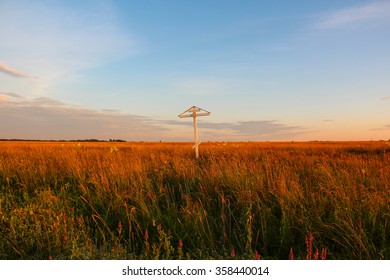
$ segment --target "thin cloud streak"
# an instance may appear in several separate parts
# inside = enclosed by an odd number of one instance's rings
[[[21,95],[16,93],[10,92],[0,92],[0,96],[7,97],[8,100],[9,98],[9,97],[17,99],[21,99],[25,98]]]
[[[224,140],[237,139],[256,140],[261,137],[264,140],[285,138],[283,139],[288,139],[293,136],[301,135],[307,132],[306,128],[302,126],[290,126],[279,122],[275,120],[262,120],[258,121],[242,121],[234,123],[216,123],[199,121],[198,124],[199,128],[206,131],[204,134],[213,139],[221,139],[225,136]],[[188,122],[172,120],[168,121],[160,122],[168,125],[193,127],[192,122]]]
[[[381,99],[382,101],[386,101],[390,100],[390,96],[386,96]]]
[[[370,130],[377,131],[390,130],[390,124],[386,125],[385,125],[379,128],[374,128]]]
[[[32,78],[36,79],[38,77],[33,76],[20,72],[17,71],[11,68],[3,63],[0,63],[0,72],[2,72],[13,77],[18,78]]]
[[[390,3],[386,1],[381,2],[376,2],[367,4],[344,9],[325,15],[313,24],[312,28],[315,29],[323,30],[340,28],[352,25],[358,23],[376,22],[389,20],[390,16]]]

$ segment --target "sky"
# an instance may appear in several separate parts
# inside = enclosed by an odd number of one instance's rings
[[[245,0],[241,1],[223,0],[173,0],[117,1],[59,0],[46,1],[0,0],[0,139],[123,139],[129,141],[193,141],[193,124],[191,118],[180,119],[178,115],[194,105],[211,112],[211,116],[197,117],[201,141],[275,141],[390,140],[390,0],[301,0],[291,1]]]

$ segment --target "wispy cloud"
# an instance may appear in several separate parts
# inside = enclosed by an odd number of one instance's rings
[[[180,120],[159,120],[143,116],[121,113],[115,110],[106,110],[98,111],[80,107],[76,107],[71,104],[49,97],[27,98],[20,94],[11,92],[0,92],[0,118],[5,121],[0,122],[0,129],[3,138],[46,139],[82,139],[91,138],[104,139],[117,138],[138,141],[189,141],[192,136],[192,122]],[[199,120],[199,128],[203,139],[213,140],[234,141],[248,140],[252,141],[263,140],[287,140],[307,132],[306,127],[289,125],[273,120],[248,121],[216,123]]]
[[[219,124],[215,125],[211,124],[205,124],[205,127],[214,129],[217,128],[230,129],[244,136],[269,136],[278,134],[282,134],[284,135],[290,133],[296,134],[298,132],[302,133],[304,127],[296,126],[292,126],[286,125],[274,120],[263,120],[259,121],[243,121],[235,123],[231,123]]]
[[[21,95],[16,93],[10,92],[0,92],[0,96],[2,96],[6,98],[8,101],[8,97],[14,98],[17,99],[21,99],[25,98]]]
[[[37,78],[37,77],[20,72],[15,70],[11,68],[5,64],[4,63],[0,63],[0,72],[1,72],[16,78]]]
[[[381,99],[382,101],[386,101],[390,100],[390,96],[386,96]]]
[[[389,130],[390,132],[390,124],[386,125],[385,125],[381,127],[370,129],[376,131],[381,130],[379,131],[387,130],[385,131]]]
[[[262,140],[291,139],[291,137],[303,134],[307,132],[307,128],[300,126],[295,126],[287,125],[275,120],[258,120],[256,121],[243,121],[232,123],[227,123],[199,122],[199,127],[203,130],[205,130],[205,134],[212,139],[217,140],[253,140],[251,141]],[[190,122],[171,120],[173,121],[165,121],[166,124],[175,125],[192,126],[192,122]]]
[[[344,27],[359,23],[381,22],[385,20],[389,21],[390,17],[390,1],[380,1],[352,7],[332,12],[320,17],[315,22],[312,27],[314,29],[335,29]]]
[[[159,140],[167,129],[154,123],[148,118],[136,115],[115,113],[111,112],[104,112],[82,108],[73,107],[66,103],[49,97],[42,97],[31,99],[27,98],[15,93],[10,93],[0,92],[0,118],[4,121],[0,123],[0,129],[2,132],[2,138],[45,139],[87,139],[92,138],[103,139],[118,138],[137,141],[146,140]]]
[[[228,129],[234,132],[234,133],[238,139],[242,139],[254,141],[259,140],[263,141],[266,140],[288,140],[293,138],[298,135],[305,134],[307,129],[301,126],[293,126],[285,124],[275,120],[261,120],[259,121],[246,121],[229,124],[231,125],[226,124],[220,127],[225,130]]]
[[[0,1],[0,10],[2,11],[0,19],[0,36],[1,40],[0,52],[15,68],[19,68],[23,65],[24,70],[38,75],[42,84],[39,90],[67,81],[72,81],[78,71],[97,67],[135,53],[135,40],[129,33],[121,28],[113,3],[106,1],[86,1],[79,5],[70,5],[56,1],[46,1],[42,2],[20,0],[22,1]],[[15,77],[28,77],[29,75],[15,71],[6,67],[2,67],[2,71]]]

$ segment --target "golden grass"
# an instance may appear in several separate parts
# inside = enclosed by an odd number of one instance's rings
[[[390,145],[386,142],[324,142],[302,143],[203,143],[200,147],[200,158],[196,161],[190,143],[95,143],[43,142],[0,142],[0,258],[5,259],[108,259],[141,258],[172,259],[193,258],[197,259],[252,258],[287,259],[293,255],[295,259],[316,258],[341,259],[390,259],[389,215],[390,193]],[[309,235],[311,244],[307,247]]]

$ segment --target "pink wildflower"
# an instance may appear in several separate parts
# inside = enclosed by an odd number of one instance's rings
[[[146,230],[144,235],[145,239],[148,239],[149,237],[148,230]]]

